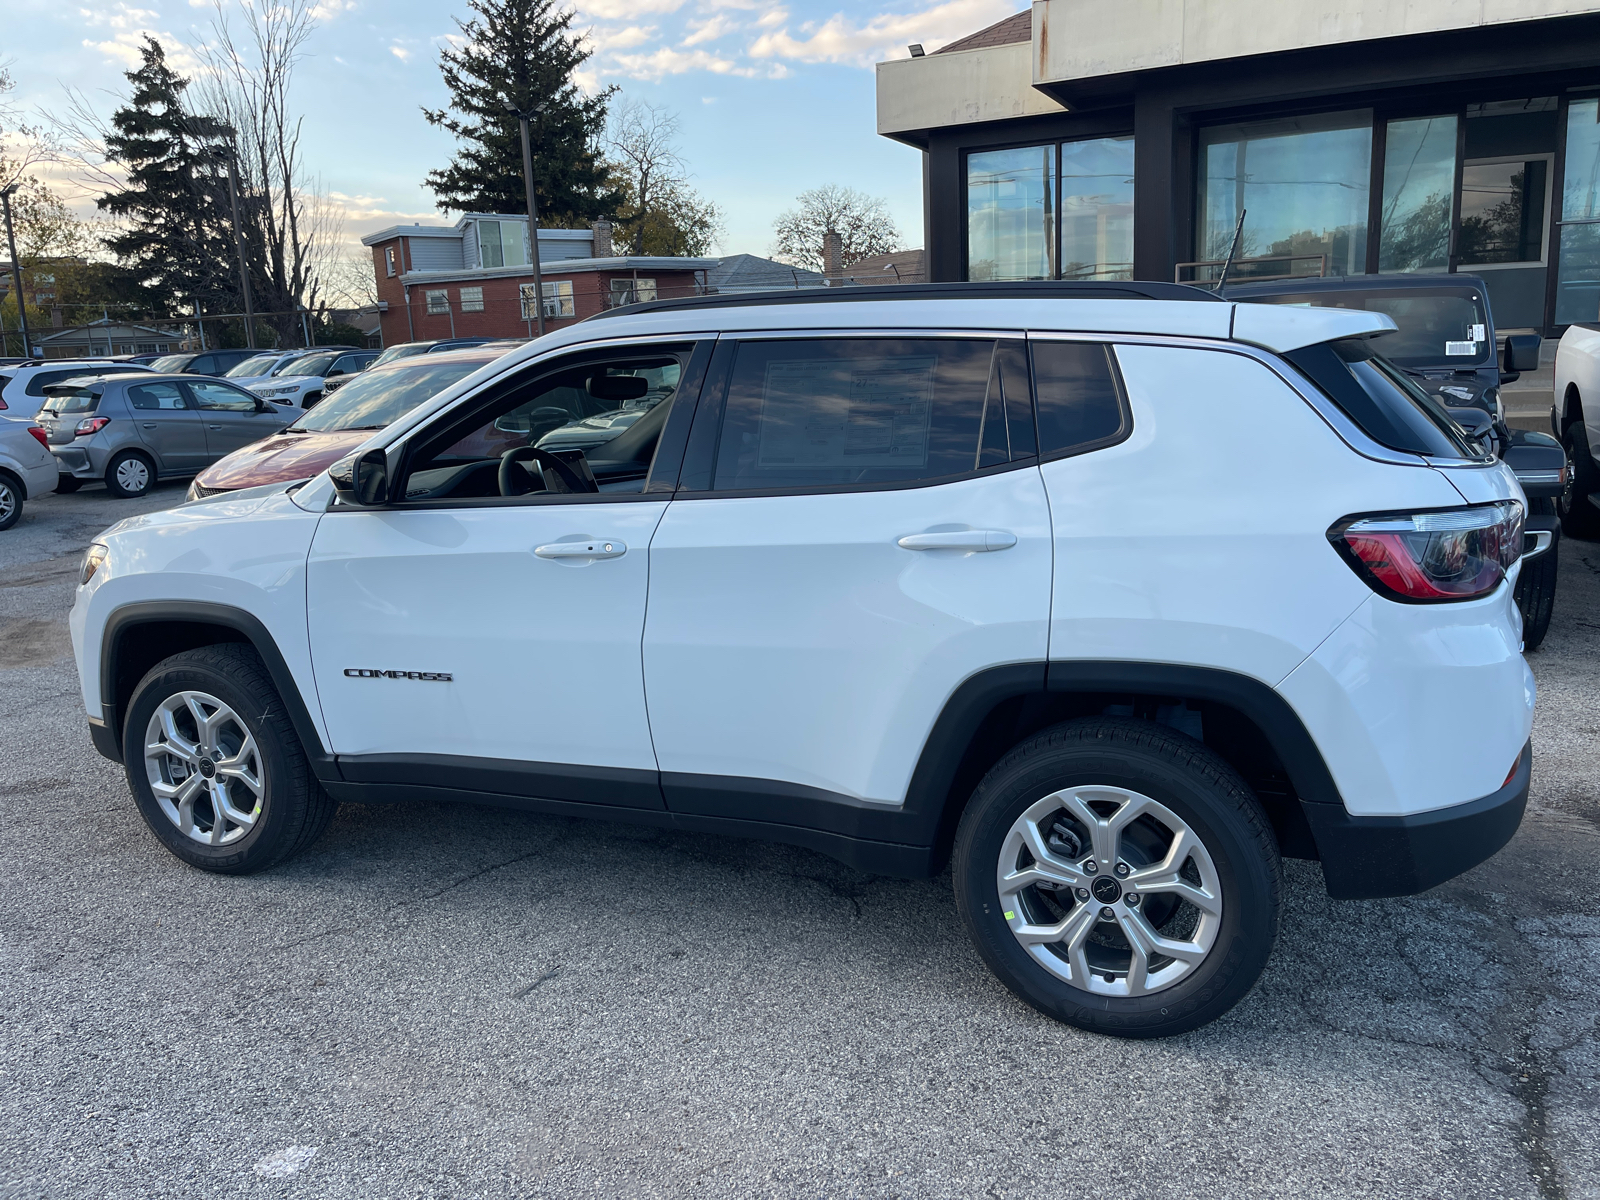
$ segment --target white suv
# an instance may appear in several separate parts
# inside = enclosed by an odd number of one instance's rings
[[[656,302],[566,328],[495,361],[375,435],[365,448],[309,482],[236,492],[119,523],[88,551],[71,625],[94,744],[121,762],[147,824],[175,855],[206,870],[242,873],[274,865],[316,839],[338,800],[452,799],[793,842],[885,876],[927,876],[952,865],[957,904],[984,959],[1016,994],[1054,1018],[1110,1033],[1146,1037],[1197,1027],[1237,1003],[1263,969],[1280,920],[1280,855],[1321,860],[1329,893],[1345,898],[1415,894],[1484,860],[1513,836],[1528,793],[1533,692],[1512,595],[1522,544],[1523,495],[1508,468],[1477,453],[1432,400],[1371,352],[1394,325],[1382,314],[1228,303],[1176,284],[925,286]],[[672,393],[617,436],[585,451],[541,448],[549,432],[637,399],[653,386]]]

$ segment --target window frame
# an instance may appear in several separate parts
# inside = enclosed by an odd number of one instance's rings
[[[136,413],[143,412],[175,412],[184,411],[196,414],[200,411],[197,400],[179,380],[168,378],[149,381],[128,381],[123,387],[123,398],[129,410]],[[143,408],[135,403],[133,393],[136,388],[145,388],[162,385],[172,386],[177,392],[178,398],[184,403],[181,409],[162,409],[159,405],[154,408]]]
[[[450,315],[452,311],[450,304],[448,288],[424,289],[424,307],[425,315]],[[435,308],[436,300],[439,306]]]
[[[234,412],[241,413],[262,411],[256,402],[262,399],[253,393],[216,377],[191,381],[185,380],[181,384],[196,412]],[[251,409],[214,408],[204,403],[197,386],[217,385],[239,394],[241,399],[248,398],[251,402]]]
[[[419,501],[391,501],[378,506],[333,505],[327,512],[401,512],[651,501],[664,502],[673,499],[691,423],[695,417],[716,344],[716,335],[691,334],[680,337],[636,337],[562,347],[546,356],[518,364],[403,431],[394,443],[384,447],[393,481],[408,477],[415,454],[438,433],[457,437],[463,424],[469,431],[481,414],[504,398],[506,392],[535,383],[542,377],[567,371],[591,361],[611,361],[619,358],[681,355],[684,360],[678,391],[674,396],[643,486],[639,492],[569,494],[538,492],[517,496],[446,497]]]
[[[723,419],[738,348],[745,341],[896,340],[1027,341],[1027,331],[983,329],[868,329],[855,328],[725,332],[718,337],[716,353],[696,407],[674,500],[688,500],[840,494],[879,491],[895,491],[934,487],[1036,466],[1042,461],[1037,454],[958,473],[922,479],[798,485],[736,489],[714,489],[716,459],[723,430]],[[1028,353],[1028,405],[1033,414],[1037,446],[1037,423],[1031,357]]]
[[[485,312],[484,290],[482,286],[474,287],[458,287],[458,300],[461,312]]]
[[[1116,339],[1074,332],[1030,331],[1027,336],[1030,391],[1036,431],[1036,446],[1042,446],[1042,438],[1039,433],[1039,405],[1037,377],[1034,367],[1034,346],[1041,343],[1066,343],[1103,346],[1106,353],[1121,415],[1121,424],[1113,434],[1063,449],[1037,453],[1037,461],[1040,465],[1097,451],[1119,444],[1131,438],[1134,428],[1134,419],[1128,392],[1120,366]]]

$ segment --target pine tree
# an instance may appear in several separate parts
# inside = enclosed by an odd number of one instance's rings
[[[146,35],[140,67],[125,74],[134,90],[127,104],[114,113],[106,146],[107,158],[124,169],[128,186],[100,197],[97,206],[123,221],[123,230],[106,240],[122,269],[127,291],[145,301],[154,311],[185,311],[198,299],[212,309],[237,304],[239,293],[233,259],[224,168],[207,147],[220,136],[215,120],[187,112],[183,95],[189,83],[168,66],[161,43]]]
[[[576,226],[611,214],[621,202],[594,150],[604,127],[610,90],[585,98],[572,83],[572,75],[592,54],[570,29],[575,13],[552,0],[467,0],[475,16],[457,23],[465,43],[440,50],[440,68],[452,98],[448,109],[422,111],[430,123],[450,131],[463,144],[447,167],[427,173],[426,181],[442,211],[518,213],[526,209],[519,124],[505,109],[508,101],[525,111],[545,105],[532,122],[533,167],[540,224]]]

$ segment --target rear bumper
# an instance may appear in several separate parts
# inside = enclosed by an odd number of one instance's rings
[[[81,446],[50,446],[51,453],[56,457],[59,473],[82,478],[93,478],[97,476],[88,448]]]
[[[1358,816],[1349,814],[1342,805],[1301,802],[1323,865],[1327,893],[1335,899],[1369,899],[1417,894],[1461,874],[1492,856],[1510,840],[1519,826],[1529,792],[1532,756],[1531,742],[1524,747],[1513,776],[1501,789],[1477,800],[1447,808],[1403,816]]]

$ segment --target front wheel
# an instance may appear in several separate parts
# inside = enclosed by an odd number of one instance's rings
[[[300,852],[323,834],[336,806],[311,773],[300,742],[260,658],[252,648],[230,644],[185,651],[159,662],[139,683],[130,702],[122,741],[128,781],[144,821],[171,853],[194,866],[217,873],[244,874],[266,869]]]
[[[1595,462],[1584,422],[1580,419],[1569,425],[1566,442],[1573,480],[1558,502],[1564,536],[1583,540],[1600,540],[1600,511],[1588,500],[1591,494],[1600,493],[1600,465]]]
[[[989,771],[961,817],[953,859],[956,902],[979,952],[998,977],[1020,998],[1049,1016],[1087,1030],[1126,1037],[1168,1036],[1198,1027],[1225,1013],[1251,989],[1267,961],[1278,927],[1282,868],[1269,822],[1248,786],[1227,763],[1202,744],[1150,722],[1092,718],[1067,722],[1021,743]]]

